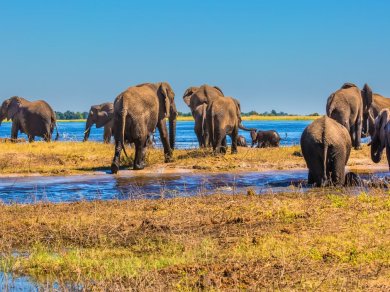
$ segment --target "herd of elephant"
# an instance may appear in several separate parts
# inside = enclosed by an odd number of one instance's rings
[[[362,90],[352,83],[345,83],[340,89],[330,95],[326,107],[326,116],[317,119],[304,130],[301,137],[301,150],[309,170],[308,183],[319,186],[332,185],[342,185],[354,178],[352,173],[345,175],[345,166],[348,162],[352,145],[356,150],[361,149],[361,137],[371,136],[371,159],[378,164],[385,146],[390,166],[390,99],[374,93],[366,83]],[[91,128],[95,123],[96,127],[104,127],[104,142],[109,143],[113,135],[115,140],[114,157],[111,166],[112,173],[118,173],[120,164],[120,156],[123,149],[126,156],[125,143],[134,143],[135,151],[133,170],[144,169],[146,149],[151,142],[153,133],[158,128],[164,151],[165,162],[170,162],[175,144],[177,111],[174,99],[175,94],[171,86],[166,82],[159,83],[144,83],[130,87],[118,95],[113,103],[105,103],[91,107],[86,123],[84,141],[88,140]],[[240,101],[232,97],[226,96],[218,86],[201,85],[203,86],[187,88],[182,98],[190,109],[195,122],[194,129],[200,147],[212,147],[215,154],[226,153],[227,149],[226,137],[231,136],[231,153],[237,153],[237,146],[246,146],[245,138],[238,135],[239,129],[251,132],[252,146],[263,147],[278,147],[281,139],[276,131],[258,131],[242,126]],[[21,97],[11,97],[3,102],[0,109],[0,122],[5,119],[12,119],[11,139],[16,140],[19,131],[26,134],[31,143],[37,135],[47,141],[51,140],[55,127],[57,131],[55,140],[59,138],[54,110],[44,101],[31,102]],[[169,132],[166,123],[166,118],[169,122]]]

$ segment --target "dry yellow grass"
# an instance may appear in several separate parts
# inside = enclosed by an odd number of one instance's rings
[[[37,142],[35,143],[0,143],[0,173],[4,175],[17,174],[25,174],[62,175],[90,173],[96,171],[109,171],[113,155],[114,149],[112,144],[108,145],[94,142],[81,143],[77,142],[55,142],[51,143]],[[214,172],[239,171],[289,170],[306,168],[305,162],[300,155],[300,146],[290,146],[292,147],[269,148],[258,149],[254,148],[239,148],[239,153],[234,155],[230,154],[230,148],[227,155],[221,156],[214,156],[211,149],[174,150],[174,162],[166,164],[163,161],[163,149],[148,149],[146,158],[147,166],[144,172],[153,172],[157,170],[176,171],[180,169],[186,169],[191,171]],[[353,150],[348,165],[352,170],[367,170],[376,168],[387,169],[387,164],[385,156],[380,164],[375,164],[371,161],[368,146],[363,146],[363,150],[357,151]],[[132,163],[132,158],[128,159],[122,155],[122,164],[124,169],[128,169]],[[134,157],[134,149],[128,149],[129,156]]]
[[[390,290],[390,196],[379,189],[353,196],[346,194],[344,189],[325,189],[304,193],[296,192],[285,194],[256,196],[252,190],[248,190],[248,195],[227,196],[223,195],[203,196],[165,200],[103,201],[73,203],[0,206],[0,266],[3,271],[30,276],[39,281],[58,281],[62,283],[72,281],[83,284],[85,289],[135,290],[261,289],[274,290],[376,290],[381,291]]]

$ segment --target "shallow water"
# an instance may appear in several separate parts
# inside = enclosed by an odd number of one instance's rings
[[[281,145],[295,145],[299,144],[300,137],[304,129],[312,121],[244,121],[243,124],[249,128],[255,128],[259,130],[270,130],[272,129],[278,131],[282,139]],[[178,121],[177,124],[176,147],[180,149],[185,149],[198,147],[198,143],[193,129],[194,125],[194,121]],[[84,136],[85,124],[84,122],[59,122],[58,127],[60,135],[60,141],[82,141]],[[92,127],[89,141],[102,141],[103,128],[99,129]],[[11,127],[11,123],[3,123],[0,127],[0,138],[10,138]],[[249,144],[251,143],[250,132],[240,130],[240,135],[244,136]],[[157,145],[161,147],[161,143],[158,131],[156,131],[155,138]],[[28,138],[23,134],[19,134],[19,138]],[[229,136],[228,138],[228,143],[230,143]],[[38,137],[36,140],[40,140]]]
[[[214,193],[235,194],[244,191],[248,188],[254,189],[257,193],[290,191],[299,188],[304,190],[307,177],[307,171],[295,171],[250,172],[238,173],[208,174],[187,173],[179,174],[122,175],[116,175],[102,174],[87,176],[43,177],[19,177],[1,178],[0,183],[0,201],[6,204],[17,203],[33,203],[42,201],[55,202],[72,202],[84,200],[88,201],[98,199],[102,200],[121,199],[148,199],[182,197]],[[383,177],[388,173],[376,173],[375,177]],[[361,175],[367,179],[368,175]]]

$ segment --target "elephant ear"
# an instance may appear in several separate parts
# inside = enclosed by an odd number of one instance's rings
[[[7,113],[7,119],[12,119],[19,110],[20,110],[21,106],[21,100],[17,97],[12,97],[8,106]]]
[[[214,86],[214,88],[220,92],[223,97],[224,95],[224,94],[222,90],[217,86]]]
[[[331,107],[335,94],[333,93],[328,97],[326,107],[326,113],[329,118],[330,116],[332,111]]]
[[[362,100],[363,98],[364,111],[367,112],[371,105],[373,100],[373,94],[372,89],[367,85],[369,84],[365,84],[362,90],[361,89]]]
[[[240,122],[241,122],[241,107],[240,103],[237,99],[233,98],[232,98],[235,104],[237,112],[237,116]]]
[[[99,127],[97,128],[104,126],[108,121],[109,123],[110,118],[108,112],[104,111],[98,111],[97,116],[96,123],[96,127]]]
[[[192,95],[196,92],[198,88],[196,87],[189,87],[185,92],[183,95],[183,99],[187,106],[190,106],[191,98]]]
[[[383,147],[386,140],[386,127],[389,122],[390,117],[390,113],[388,109],[383,109],[379,114],[375,122],[375,129],[379,135],[380,140]]]
[[[169,118],[170,114],[170,105],[169,90],[168,86],[164,83],[161,83],[159,90],[163,98],[164,108],[165,117],[168,118]]]

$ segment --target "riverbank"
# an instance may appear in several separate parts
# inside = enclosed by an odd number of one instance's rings
[[[308,193],[272,194],[256,196],[249,188],[246,195],[218,195],[156,200],[98,201],[66,204],[0,205],[0,269],[11,274],[30,276],[32,280],[42,283],[46,282],[73,283],[81,285],[86,289],[108,289],[125,290],[131,288],[141,290],[245,289],[312,290],[388,290],[390,273],[390,196],[381,190],[372,190],[368,193],[363,192],[359,195],[348,195],[348,190],[336,189],[314,189]]]
[[[61,175],[105,173],[110,171],[110,167],[113,155],[113,145],[93,142],[82,143],[78,142],[55,142],[49,143],[38,142],[34,143],[0,143],[0,172],[2,176],[25,175]],[[188,172],[229,172],[252,171],[291,170],[306,169],[305,161],[301,155],[299,146],[289,146],[291,147],[267,148],[260,149],[239,147],[238,154],[232,155],[229,150],[225,156],[214,156],[211,149],[174,150],[174,159],[173,163],[163,163],[163,149],[148,149],[146,157],[147,167],[141,171],[136,171],[129,170],[134,156],[134,149],[128,148],[129,159],[122,154],[121,163],[123,170],[138,174]],[[381,163],[377,164],[373,163],[370,158],[370,147],[364,145],[362,150],[358,151],[353,150],[348,165],[349,169],[355,171],[375,171],[388,169],[386,157],[383,157]]]

